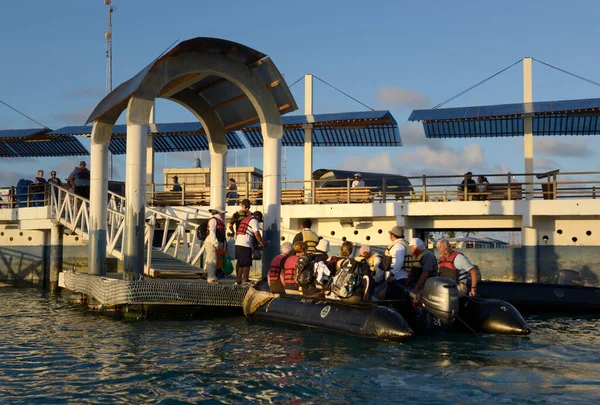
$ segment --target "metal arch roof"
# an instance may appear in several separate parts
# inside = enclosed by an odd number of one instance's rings
[[[156,134],[154,147],[156,153],[177,152],[196,151],[209,150],[208,140],[203,128],[199,122],[185,122],[183,123],[161,123],[150,125],[151,133]],[[112,135],[109,145],[110,152],[116,155],[126,154],[126,139],[127,125],[114,125]],[[50,135],[73,135],[89,137],[92,131],[93,126],[69,126],[51,132]],[[226,133],[226,138],[228,149],[243,149],[245,147],[238,135],[234,132]]]
[[[49,128],[35,128],[31,129],[5,130],[0,131],[0,157],[8,158],[31,157],[52,157],[89,155],[88,151],[74,136],[51,134]]]
[[[595,135],[600,134],[600,98],[595,99],[588,99],[553,101],[453,108],[426,110],[414,110],[408,121],[422,121],[425,132],[427,138],[452,138],[524,136],[523,115],[533,114],[533,136],[573,135]]]
[[[184,41],[165,54],[158,57],[141,71],[130,79],[120,85],[103,99],[96,107],[86,122],[86,124],[101,118],[106,115],[119,115],[125,108],[129,98],[137,92],[146,77],[162,60],[182,54],[200,51],[224,55],[235,60],[249,68],[261,79],[272,95],[279,109],[282,114],[296,110],[297,105],[283,77],[273,62],[267,55],[241,44],[221,39],[200,37]],[[243,126],[251,124],[259,121],[255,108],[240,88],[232,82],[212,74],[208,75],[199,73],[196,77],[198,81],[185,88],[199,95],[210,104],[218,115],[228,131],[236,130]],[[165,88],[159,96],[169,98],[168,92],[172,89]],[[194,75],[188,78],[193,81]],[[172,91],[184,91],[180,89]]]
[[[365,111],[361,112],[338,113],[305,115],[283,116],[282,120],[284,132],[282,142],[282,146],[304,146],[304,127],[310,125],[313,129],[313,146],[402,146],[401,139],[397,123],[389,111]],[[251,147],[263,147],[263,139],[260,124],[240,129]]]

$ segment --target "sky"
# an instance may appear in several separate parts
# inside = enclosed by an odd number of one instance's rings
[[[430,108],[528,55],[592,80],[600,81],[600,55],[597,50],[599,1],[570,2],[547,0],[489,2],[475,1],[433,2],[415,1],[343,0],[288,2],[266,0],[217,2],[190,0],[113,0],[113,88],[132,77],[174,42],[197,37],[216,37],[238,42],[269,55],[290,85],[307,73],[314,74],[372,108],[391,111],[398,123],[404,147],[392,148],[316,148],[314,154],[314,168],[334,168],[410,175],[461,174],[468,170],[486,174],[524,171],[522,138],[450,140],[427,140],[419,123],[406,122],[413,109]],[[93,108],[105,96],[107,7],[103,0],[7,1],[0,15],[0,48],[3,55],[0,65],[0,99],[54,130],[69,125],[83,125]],[[534,170],[596,171],[600,139],[589,137],[539,137],[534,140]],[[533,99],[539,101],[598,97],[598,87],[533,62]],[[522,64],[517,65],[445,106],[452,107],[522,102]],[[82,157],[43,159],[0,159],[0,187],[14,184],[19,178],[34,178],[38,169],[58,171],[59,177],[65,178]],[[316,80],[314,86],[314,113],[324,113],[366,110],[363,106]],[[208,152],[157,154],[155,181],[162,182],[163,167],[193,167],[196,156],[208,165]],[[194,121],[193,116],[184,108],[164,99],[156,102],[156,122]],[[0,129],[37,128],[37,124],[0,104]],[[262,166],[262,149],[228,153],[228,164]],[[302,179],[302,149],[288,147],[285,178]],[[113,158],[112,179],[123,180],[125,173],[125,158]],[[294,114],[303,112],[303,81],[291,88],[300,110]]]

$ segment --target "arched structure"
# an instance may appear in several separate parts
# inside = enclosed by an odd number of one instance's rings
[[[264,231],[266,240],[271,242],[266,251],[266,264],[278,248],[279,234],[281,177],[280,167],[282,128],[280,115],[298,108],[282,76],[273,63],[266,55],[237,43],[213,38],[195,38],[181,43],[163,56],[158,58],[130,80],[122,84],[101,101],[87,120],[94,123],[91,140],[90,244],[90,273],[105,274],[106,240],[106,209],[108,145],[114,124],[123,111],[127,109],[126,197],[127,204],[124,243],[124,279],[140,279],[143,275],[144,253],[146,162],[146,148],[152,148],[152,138],[148,136],[148,126],[154,101],[158,97],[173,100],[190,110],[202,124],[209,140],[211,159],[211,204],[225,206],[225,183],[227,145],[225,139],[226,133],[259,121],[264,138],[264,202],[265,210]]]

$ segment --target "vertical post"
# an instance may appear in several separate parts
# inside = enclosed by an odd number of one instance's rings
[[[534,116],[531,104],[527,105],[527,103],[532,103],[532,59],[526,56],[523,60],[523,81],[525,109],[526,113],[523,115],[524,127],[524,154],[525,162],[526,184],[526,199],[529,200],[533,199],[533,173],[534,169],[533,162],[533,120]]]
[[[510,200],[512,199],[511,190],[512,192],[512,178],[511,173],[508,173],[507,193],[507,199]]]
[[[149,131],[147,136],[146,157],[146,201],[149,202],[153,199],[153,191],[154,177],[155,167],[154,144],[155,135],[152,133],[156,130],[155,123],[155,104],[153,104],[151,109],[149,123]]]
[[[144,242],[145,220],[145,201],[144,197],[146,172],[146,148],[148,125],[128,123],[127,130],[126,173],[126,210],[123,253],[124,259],[124,279],[128,281],[142,279],[144,272]]]
[[[264,238],[267,243],[263,257],[262,268],[262,278],[266,277],[269,272],[270,260],[276,256],[279,252],[281,209],[281,147],[281,139],[278,137],[269,136],[267,128],[273,126],[262,124],[264,144],[263,159],[264,163],[263,206],[265,211],[263,228]],[[279,128],[269,128],[276,132],[282,127],[279,124]]]
[[[382,179],[382,203],[385,203],[387,198],[386,182],[386,178],[384,176]]]
[[[425,202],[427,201],[427,190],[426,179],[426,175],[424,175],[422,176],[423,192],[422,201]]]
[[[106,262],[107,228],[107,215],[106,204],[108,193],[108,142],[110,138],[105,136],[107,128],[95,128],[106,125],[96,123],[93,132],[99,131],[104,133],[93,134],[91,144],[90,169],[90,228],[89,251],[89,274],[102,275],[106,275]]]
[[[349,178],[347,178],[346,181],[347,200],[348,205],[351,201],[351,183]]]
[[[225,207],[226,205],[225,197],[226,191],[226,158],[227,152],[223,153],[211,152],[210,184],[210,197],[209,206],[214,207],[218,206]]]
[[[312,136],[313,132],[313,124],[311,123],[313,120],[313,74],[305,74],[305,96],[304,113],[307,117],[308,124],[304,125],[304,133],[305,137],[304,148],[304,178],[305,198],[305,202],[309,203],[311,199],[311,195],[312,191],[310,185],[310,180],[312,180],[313,152]]]
[[[50,263],[49,286],[50,293],[58,290],[58,274],[62,271],[63,263],[63,226],[56,223],[52,225],[50,232]]]
[[[533,225],[533,217],[530,215],[523,215],[522,220],[522,249],[524,265],[523,274],[523,282],[532,281],[541,281],[538,266],[537,238],[538,234],[537,230]]]

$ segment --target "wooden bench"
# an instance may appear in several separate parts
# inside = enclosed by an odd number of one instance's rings
[[[305,189],[281,189],[281,198],[282,204],[300,204],[304,203],[305,195]]]
[[[348,189],[345,187],[324,187],[315,189],[315,203],[348,203]],[[357,203],[372,202],[372,193],[370,189],[366,187],[355,187],[350,189],[350,203]]]
[[[489,194],[487,197],[488,200],[509,200],[508,191],[508,184],[499,183],[501,184],[489,184],[488,189]],[[522,185],[518,183],[512,183],[510,187],[510,200],[518,200],[522,199],[523,194]]]

